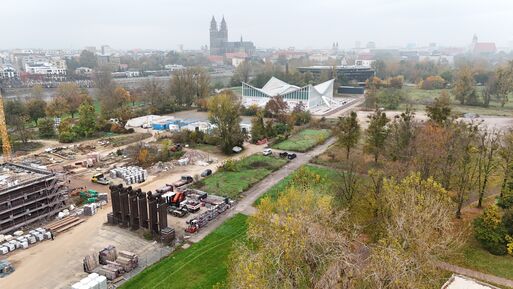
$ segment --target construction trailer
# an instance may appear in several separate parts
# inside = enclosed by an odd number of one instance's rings
[[[31,226],[38,222],[46,221],[53,217],[64,208],[67,197],[67,190],[64,184],[64,175],[42,169],[24,165],[11,163],[4,163],[0,165],[0,234],[10,233],[25,227]]]

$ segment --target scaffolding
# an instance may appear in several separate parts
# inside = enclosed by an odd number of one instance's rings
[[[0,234],[10,233],[17,230],[30,226],[37,222],[45,221],[56,215],[64,207],[67,197],[63,175],[42,169],[13,163],[4,163],[0,165]]]

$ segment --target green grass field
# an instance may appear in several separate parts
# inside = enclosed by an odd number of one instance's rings
[[[323,143],[331,135],[331,131],[326,129],[322,129],[318,130],[314,129],[306,129],[296,134],[291,136],[286,140],[277,144],[273,145],[273,148],[283,150],[301,152],[305,152],[319,144]]]
[[[221,170],[209,177],[195,184],[195,187],[210,193],[231,198],[235,198],[254,184],[266,177],[267,175],[283,166],[287,161],[287,160],[269,156],[264,156],[260,154],[254,154],[236,162],[237,170],[235,171],[229,171]]]
[[[448,262],[456,265],[501,277],[513,280],[513,257],[508,255],[500,256],[493,255],[481,247],[479,243],[471,236],[470,239],[463,247],[460,254],[454,258],[451,258]]]
[[[310,172],[314,173],[321,176],[322,180],[319,184],[314,186],[312,189],[321,192],[331,192],[333,186],[340,178],[340,173],[333,169],[325,167],[321,167],[309,165],[305,165],[304,167]],[[261,199],[265,197],[269,197],[275,201],[280,195],[291,183],[293,177],[297,171],[283,179],[266,192],[260,198],[255,201],[255,205],[259,204]]]
[[[122,289],[139,289],[162,288],[170,289],[203,288],[211,288],[216,284],[224,282],[227,278],[228,262],[228,257],[231,252],[233,243],[237,240],[243,240],[246,234],[247,226],[246,222],[247,218],[245,215],[239,214],[227,221],[204,239],[186,250],[182,250],[172,254],[160,262],[152,266],[135,276],[120,287]]]
[[[405,109],[407,105],[411,105],[415,110],[420,111],[425,110],[425,105],[430,103],[444,91],[448,92],[451,97],[452,108],[454,112],[467,113],[473,113],[481,115],[508,116],[513,116],[513,103],[511,102],[506,103],[504,107],[501,107],[500,103],[494,100],[491,101],[489,107],[462,105],[452,96],[450,89],[423,90],[416,87],[404,87],[403,90],[407,96],[401,105],[399,109]],[[483,87],[479,86],[475,86],[479,94],[480,94]]]

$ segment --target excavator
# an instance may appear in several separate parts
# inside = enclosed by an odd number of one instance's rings
[[[9,160],[12,152],[11,146],[8,134],[7,127],[5,119],[5,114],[4,110],[3,99],[1,93],[1,87],[0,90],[0,133],[2,142],[2,146],[3,156],[4,161]]]

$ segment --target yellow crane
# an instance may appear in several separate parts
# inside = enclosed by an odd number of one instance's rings
[[[2,141],[2,147],[4,160],[9,159],[11,155],[11,145],[9,139],[6,123],[4,110],[3,99],[0,90],[0,133]]]

